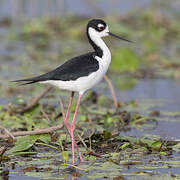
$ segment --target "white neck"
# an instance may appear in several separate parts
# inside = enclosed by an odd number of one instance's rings
[[[101,49],[103,54],[102,53],[102,57],[100,57],[96,56],[96,58],[103,67],[104,71],[105,74],[107,70],[111,61],[111,54],[109,49],[106,45],[104,41],[103,41],[101,37],[93,28],[89,28],[89,35],[94,44],[96,44],[96,46],[97,46]]]
[[[100,36],[93,28],[89,28],[89,35],[91,39],[96,45],[97,46],[103,51],[103,56],[108,55],[109,56],[110,55],[111,57],[111,54],[108,47],[106,45]]]

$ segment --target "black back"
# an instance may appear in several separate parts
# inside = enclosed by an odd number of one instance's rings
[[[42,81],[53,80],[57,80],[66,81],[75,80],[81,77],[87,76],[92,73],[98,70],[99,68],[99,62],[94,58],[95,56],[95,52],[92,52],[85,54],[71,59],[66,62],[55,69],[49,72],[39,76],[32,78],[27,79],[17,80],[14,82],[25,81],[29,81],[29,82],[22,84],[29,84]]]
[[[97,71],[99,67],[99,63],[98,62],[94,57],[94,53],[90,53],[86,54],[73,58],[65,63],[54,70],[42,76],[49,80],[60,80],[64,81],[75,80],[79,78],[80,77],[87,76],[91,73]]]
[[[21,85],[34,83],[36,82],[52,80],[57,80],[66,81],[75,80],[81,77],[87,76],[92,73],[98,70],[99,68],[99,63],[95,58],[95,56],[103,57],[103,52],[100,47],[97,46],[91,39],[89,35],[88,30],[91,26],[93,28],[97,31],[100,32],[105,29],[107,25],[106,24],[103,20],[99,19],[93,19],[89,21],[87,25],[87,36],[90,43],[93,47],[95,51],[96,52],[92,52],[76,57],[69,60],[57,68],[49,72],[39,76],[32,78],[19,80],[13,81],[15,82],[28,81],[26,82]],[[100,29],[97,25],[102,24],[104,29]]]

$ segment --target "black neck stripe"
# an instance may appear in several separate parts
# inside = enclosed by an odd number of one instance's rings
[[[91,40],[93,39],[91,39],[88,31],[88,27],[87,29],[87,33],[86,31],[88,39],[88,40],[90,44],[91,44],[95,51],[95,55],[101,58],[102,58],[103,54],[103,50],[98,46],[96,45],[98,44],[93,43],[95,42]]]

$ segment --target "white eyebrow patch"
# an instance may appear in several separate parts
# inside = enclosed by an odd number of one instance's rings
[[[104,25],[102,24],[98,24],[98,27],[104,27]]]

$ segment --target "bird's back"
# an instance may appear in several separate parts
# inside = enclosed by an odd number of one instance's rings
[[[98,70],[99,66],[99,62],[93,57],[95,57],[95,53],[93,52],[89,52],[91,53],[84,54],[73,58],[67,61],[66,62],[55,69],[49,72],[36,77],[26,79],[18,80],[14,81],[16,82],[20,82],[27,81],[27,82],[23,84],[29,84],[33,83],[46,81],[53,80],[68,81],[75,80],[81,77],[87,76],[92,73]]]

